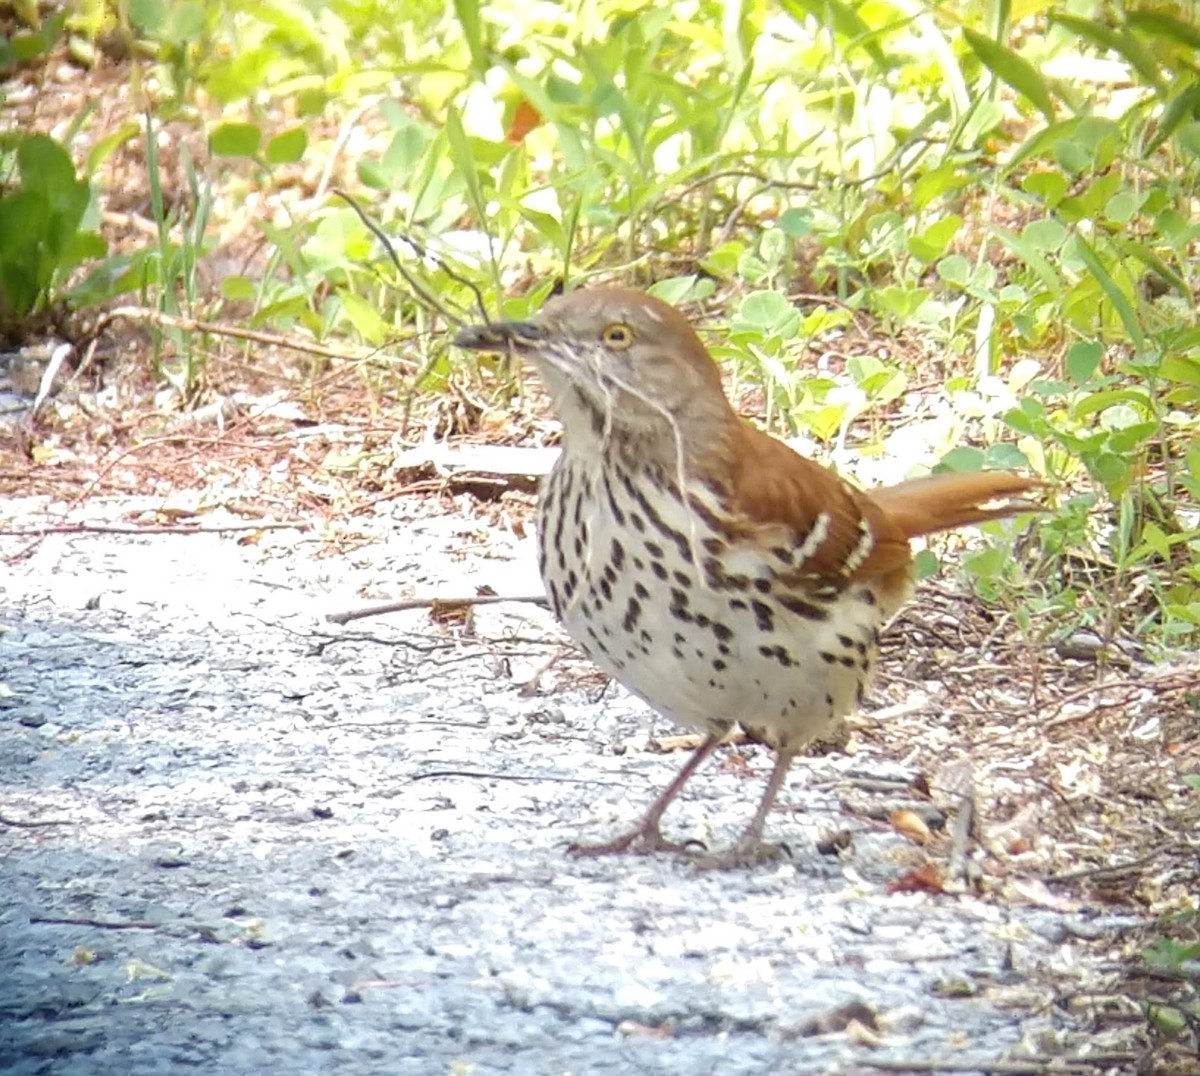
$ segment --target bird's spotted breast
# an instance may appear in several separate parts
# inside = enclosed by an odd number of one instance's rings
[[[875,652],[882,611],[863,600],[845,602],[847,585],[830,588],[800,575],[801,554],[812,536],[797,535],[795,548],[752,545],[724,524],[719,492],[701,485],[684,495],[658,471],[630,472],[567,452],[547,480],[540,506],[540,562],[551,606],[577,644],[602,668],[669,718],[704,729],[740,722],[775,744],[799,743],[820,735],[859,701]]]

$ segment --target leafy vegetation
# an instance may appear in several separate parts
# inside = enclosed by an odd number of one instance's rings
[[[429,395],[444,390],[473,361],[446,349],[447,315],[477,316],[476,288],[493,314],[522,315],[537,307],[560,278],[576,284],[596,275],[638,283],[677,303],[715,301],[714,351],[729,369],[734,387],[777,431],[823,444],[835,460],[853,449],[861,474],[891,457],[911,466],[1027,466],[1063,485],[1062,505],[1016,558],[998,526],[995,544],[966,560],[980,588],[996,597],[1020,587],[1023,615],[1060,636],[1087,626],[1109,643],[1131,634],[1153,653],[1200,642],[1200,366],[1196,191],[1200,142],[1199,26],[1187,4],[1031,3],[1015,22],[1009,5],[781,0],[685,0],[650,7],[609,0],[582,6],[418,0],[222,0],[216,3],[88,0],[46,22],[26,8],[0,52],[9,74],[64,51],[78,64],[122,64],[131,90],[127,123],[110,130],[87,108],[66,131],[10,133],[0,145],[0,309],[10,322],[61,304],[87,310],[126,294],[163,313],[215,318],[232,309],[245,324],[382,347],[404,334]],[[155,238],[108,251],[96,227],[110,162],[120,149],[141,153]],[[158,337],[158,373],[187,398],[202,391],[207,344],[176,328]],[[185,160],[179,189],[163,195],[156,152],[164,124],[202,133],[207,159]],[[233,231],[250,232],[261,257],[205,289],[196,266]],[[506,372],[471,371],[498,405],[514,391]],[[370,212],[378,233],[333,193],[340,185]]]

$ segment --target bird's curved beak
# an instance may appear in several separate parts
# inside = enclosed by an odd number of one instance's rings
[[[453,341],[455,345],[469,350],[522,353],[540,350],[549,337],[546,329],[533,322],[499,322],[488,325],[466,326],[458,332]]]

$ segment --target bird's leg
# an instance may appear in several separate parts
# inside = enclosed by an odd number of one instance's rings
[[[668,787],[654,800],[637,826],[613,839],[599,844],[573,844],[568,848],[571,854],[581,856],[597,856],[624,852],[681,851],[683,846],[665,839],[660,832],[660,822],[665,811],[694,773],[712,753],[725,737],[724,731],[717,733],[709,732]]]
[[[755,866],[781,859],[788,852],[783,844],[772,844],[762,841],[766,819],[785,780],[796,751],[790,747],[778,747],[776,751],[775,763],[764,793],[754,816],[736,844],[726,852],[700,858],[696,862],[697,866],[710,869],[719,869]]]

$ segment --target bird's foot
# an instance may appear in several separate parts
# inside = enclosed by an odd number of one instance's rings
[[[712,870],[747,869],[792,858],[788,845],[781,843],[776,844],[765,842],[758,838],[749,839],[744,838],[725,852],[698,856],[692,864],[699,869]]]
[[[592,857],[623,853],[636,854],[647,854],[657,852],[668,852],[679,853],[691,850],[693,846],[670,841],[663,837],[657,825],[642,824],[627,832],[605,842],[594,844],[573,843],[568,846],[568,853],[573,856]]]

